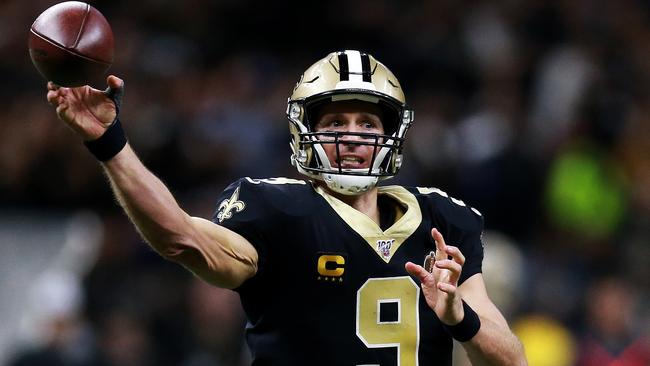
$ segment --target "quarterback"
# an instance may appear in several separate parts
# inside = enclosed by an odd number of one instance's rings
[[[163,257],[176,262],[211,284],[238,292],[248,319],[246,336],[253,358],[253,365],[451,365],[453,338],[461,343],[474,365],[526,365],[523,349],[502,315],[488,297],[482,277],[483,246],[480,238],[484,221],[479,211],[435,188],[379,185],[380,181],[393,177],[401,168],[405,138],[414,120],[414,112],[407,107],[403,90],[392,72],[370,55],[353,49],[331,53],[305,70],[289,98],[287,108],[292,149],[291,162],[306,179],[270,178],[242,178],[229,185],[220,196],[212,220],[190,216],[181,209],[165,185],[145,168],[128,143],[118,117],[124,81],[114,76],[107,77],[108,89],[104,92],[87,86],[69,89],[49,83],[47,99],[56,109],[59,118],[83,138],[88,149],[100,160],[116,196],[146,242]]]

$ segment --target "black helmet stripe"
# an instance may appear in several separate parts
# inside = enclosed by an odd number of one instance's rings
[[[347,50],[347,51],[339,52],[338,54],[340,81],[357,80],[355,81],[371,82],[371,78],[370,61],[369,57],[366,53],[362,53],[358,51]]]
[[[339,67],[340,81],[345,81],[349,80],[349,74],[348,57],[346,53],[341,51],[338,55]]]
[[[364,82],[371,82],[371,78],[370,61],[369,57],[366,53],[362,53],[361,56],[362,71],[363,79]]]

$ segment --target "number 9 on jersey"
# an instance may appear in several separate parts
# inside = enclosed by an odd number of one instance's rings
[[[418,366],[419,328],[419,286],[408,276],[403,277],[373,278],[368,279],[357,292],[356,325],[357,335],[368,348],[376,348],[397,347],[397,366]],[[396,318],[386,319],[382,314],[388,308],[396,309]]]

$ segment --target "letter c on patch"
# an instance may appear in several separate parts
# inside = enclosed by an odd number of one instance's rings
[[[323,276],[334,277],[339,277],[344,274],[345,257],[338,255],[321,255],[318,259],[318,273]]]

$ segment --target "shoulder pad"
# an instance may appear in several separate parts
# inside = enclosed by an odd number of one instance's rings
[[[414,194],[426,203],[427,210],[430,210],[431,215],[442,219],[449,224],[460,229],[474,231],[482,231],[484,219],[480,211],[468,205],[463,201],[450,196],[445,192],[437,188],[429,188],[417,187],[410,189]]]
[[[417,192],[422,195],[432,195],[434,194],[441,197],[458,206],[467,208],[471,210],[475,214],[478,216],[482,216],[481,212],[475,208],[467,205],[464,201],[455,198],[450,196],[445,192],[437,188],[427,187],[416,187]]]
[[[306,181],[286,178],[275,178],[255,179],[246,177],[239,179],[228,186],[218,199],[216,212],[213,217],[213,221],[220,223],[231,218],[235,215],[240,216],[240,219],[257,219],[266,215],[271,215],[281,213],[290,213],[301,208],[299,202],[306,199],[313,191],[310,184]]]

